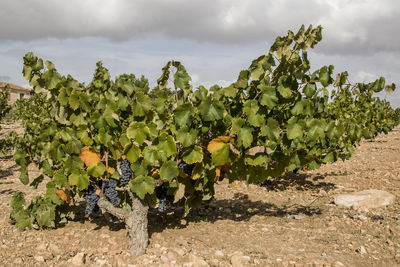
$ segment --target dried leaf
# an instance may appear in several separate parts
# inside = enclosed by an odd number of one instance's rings
[[[65,191],[62,189],[57,189],[56,191],[56,195],[60,197],[63,201],[67,202],[69,206],[72,206],[73,204],[73,200],[71,195],[69,191],[69,190],[66,189]]]
[[[79,154],[80,159],[84,162],[87,167],[91,165],[92,164],[97,165],[97,163],[101,161],[100,154],[93,149],[90,148],[86,146],[84,147],[83,147],[80,156]]]
[[[174,202],[172,203],[177,203],[178,201],[184,197],[185,191],[185,184],[179,183],[179,186],[177,191],[175,192],[174,197]]]

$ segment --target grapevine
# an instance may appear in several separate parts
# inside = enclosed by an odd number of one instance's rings
[[[166,201],[183,206],[186,216],[194,206],[213,199],[215,182],[226,177],[229,181],[244,180],[248,183],[260,183],[298,169],[315,169],[324,164],[351,157],[362,138],[373,138],[382,132],[388,132],[399,123],[398,115],[385,100],[381,100],[373,95],[383,90],[390,92],[395,90],[395,84],[386,85],[384,77],[367,84],[350,84],[347,71],[334,75],[334,66],[325,66],[312,72],[307,50],[322,40],[322,27],[302,26],[296,34],[290,30],[286,36],[278,37],[267,53],[252,61],[249,68],[240,72],[237,81],[225,88],[215,85],[208,89],[203,86],[193,88],[189,74],[180,62],[170,61],[165,66],[155,88],[150,90],[147,78],[124,74],[112,80],[107,69],[99,61],[91,83],[86,85],[69,76],[62,76],[50,61],[45,62],[31,53],[25,54],[23,74],[38,95],[44,90],[49,91],[49,98],[43,99],[42,111],[29,122],[24,122],[25,134],[19,141],[13,158],[21,168],[21,183],[37,184],[45,179],[36,177],[31,183],[27,170],[29,163],[35,163],[49,179],[46,194],[28,208],[23,207],[20,194],[15,196],[11,218],[21,230],[37,223],[41,228],[54,226],[55,218],[62,218],[68,206],[57,190],[68,191],[73,201],[83,195],[87,201],[87,216],[93,212],[96,206],[125,222],[132,241],[131,252],[136,255],[143,254],[147,244],[147,212],[150,207],[163,211]],[[37,213],[45,204],[50,216]],[[100,185],[98,194],[93,186]]]

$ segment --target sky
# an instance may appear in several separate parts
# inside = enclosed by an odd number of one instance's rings
[[[65,1],[55,0],[0,0],[0,81],[6,81],[24,86],[29,85],[22,77],[23,55],[31,51],[41,58],[53,62],[63,75],[70,74],[79,81],[89,83],[97,62],[101,60],[114,77],[124,73],[133,73],[138,76],[145,75],[153,86],[161,73],[161,68],[170,60],[180,60],[192,77],[194,86],[219,84],[225,86],[236,80],[239,72],[249,66],[252,60],[267,52],[277,36],[286,34],[288,30],[297,31],[301,25],[323,25],[323,40],[309,53],[313,70],[329,64],[335,65],[335,72],[348,71],[350,82],[370,82],[381,76],[385,76],[387,83],[400,84],[400,36],[398,28],[400,24],[400,1],[396,0],[212,0],[191,1],[187,0],[74,0]],[[395,107],[400,107],[400,88],[391,95],[379,94]]]

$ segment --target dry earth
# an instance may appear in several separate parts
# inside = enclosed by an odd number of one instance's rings
[[[188,217],[182,219],[172,212],[160,215],[155,212],[149,213],[149,225],[150,243],[145,255],[135,258],[127,255],[129,240],[123,225],[98,218],[86,222],[80,213],[77,219],[58,229],[41,231],[31,230],[20,232],[9,222],[10,200],[14,192],[22,192],[29,198],[38,193],[18,181],[19,170],[10,157],[0,157],[0,266],[71,266],[71,264],[97,266],[286,266],[400,266],[400,126],[386,135],[381,135],[372,142],[364,141],[357,149],[355,156],[350,160],[327,165],[315,171],[289,175],[263,186],[253,185],[248,186],[241,182],[230,184],[224,181],[217,185],[215,199],[211,203],[193,211]],[[396,196],[395,203],[385,208],[373,209],[356,209],[339,207],[333,204],[333,197],[338,193],[358,191],[367,189],[378,189],[388,191]],[[32,177],[39,172],[32,167],[30,171]]]

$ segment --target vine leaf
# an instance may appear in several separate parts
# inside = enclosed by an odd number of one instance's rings
[[[183,160],[188,164],[193,164],[197,162],[201,162],[203,159],[203,155],[202,148],[199,146],[194,146],[194,148],[189,150],[184,153]]]
[[[97,165],[97,163],[101,161],[100,156],[100,154],[93,149],[86,146],[84,147],[83,147],[81,152],[79,156],[80,158],[85,164],[88,168],[91,164]]]
[[[65,190],[61,189],[57,189],[56,192],[57,196],[61,198],[63,201],[68,202],[66,203],[70,206],[73,206],[73,201],[70,191],[66,189]]]
[[[174,195],[174,199],[173,203],[176,203],[184,197],[185,191],[185,184],[179,183],[178,190],[175,191]]]
[[[144,199],[146,194],[151,194],[153,193],[155,188],[154,179],[151,177],[143,175],[139,175],[141,176],[138,176],[129,183],[129,186],[132,192],[134,192],[139,198],[143,200]]]
[[[215,166],[222,166],[226,164],[227,163],[231,162],[230,151],[230,142],[233,142],[233,138],[232,138],[228,136],[220,136],[210,141],[210,142],[207,147],[207,150],[211,153],[212,161]]]
[[[150,130],[148,126],[143,122],[132,122],[129,126],[126,133],[127,137],[130,138],[134,139],[139,145],[142,145],[145,140],[150,133]]]
[[[89,185],[89,176],[81,173],[77,170],[75,170],[69,175],[68,179],[69,185],[73,186],[77,186],[79,190],[85,190]],[[92,165],[90,166],[94,166],[96,165]]]
[[[160,178],[164,180],[166,180],[170,182],[179,175],[179,170],[177,165],[176,162],[171,160],[164,163],[160,169]]]

